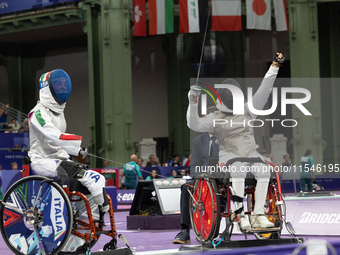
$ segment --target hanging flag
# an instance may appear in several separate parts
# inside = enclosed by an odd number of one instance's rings
[[[212,30],[215,31],[242,31],[241,7],[241,0],[212,0]]]
[[[149,35],[163,34],[168,33],[173,33],[174,31],[174,20],[173,1],[175,0],[149,0]]]
[[[145,8],[145,0],[133,0],[134,16],[134,36],[146,36],[146,27]]]
[[[275,21],[276,23],[276,31],[288,31],[288,20],[287,15],[286,0],[273,0],[274,2]]]
[[[180,33],[200,33],[199,16],[198,0],[179,0],[180,21],[180,25],[179,30]]]
[[[271,4],[270,0],[246,0],[247,14],[247,29],[272,30],[271,29]]]

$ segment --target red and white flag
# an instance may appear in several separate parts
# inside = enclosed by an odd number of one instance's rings
[[[247,14],[247,29],[272,30],[271,29],[271,1],[269,0],[246,0]]]
[[[134,16],[134,36],[146,36],[146,27],[145,8],[145,0],[133,0]]]
[[[273,0],[274,2],[275,21],[276,23],[276,31],[288,31],[288,21],[287,14],[286,1],[284,0]]]
[[[198,0],[179,0],[180,21],[180,25],[179,30],[180,33],[200,33],[199,17]]]
[[[212,30],[215,31],[242,31],[241,7],[241,0],[212,0]]]

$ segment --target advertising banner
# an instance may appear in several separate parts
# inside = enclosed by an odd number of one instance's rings
[[[0,1],[0,15],[4,14],[9,13],[28,10],[32,9],[36,9],[53,5],[55,5],[68,2],[78,2],[81,0],[24,0],[26,1],[18,0],[2,0],[4,1]]]

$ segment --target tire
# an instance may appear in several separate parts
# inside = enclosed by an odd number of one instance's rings
[[[198,202],[202,202],[204,209],[204,214],[201,215],[200,211],[195,210],[195,203],[191,196],[189,202],[190,216],[192,227],[194,231],[197,240],[201,240],[201,227],[202,229],[202,241],[205,242],[209,241],[218,236],[219,230],[221,214],[220,209],[220,199],[217,199],[217,187],[216,183],[214,179],[197,179],[194,184],[193,193],[194,198]]]
[[[75,254],[78,248],[78,252],[82,247],[84,244],[83,248],[87,248],[87,244],[85,244],[85,240],[80,238],[76,236],[71,233],[69,240],[65,245],[61,252],[59,253],[60,255],[67,254]],[[85,202],[82,200],[79,202],[71,202],[71,206],[72,204],[74,219],[77,215],[78,220],[83,221],[81,222],[89,223]],[[103,218],[103,214],[101,213],[99,208],[94,201],[91,195],[86,195],[91,207],[92,215],[93,219],[96,223],[95,222],[96,227],[103,228],[104,223]],[[97,240],[91,240],[89,246],[90,250],[97,242],[99,240],[100,234],[97,234]],[[90,230],[79,230],[77,231],[83,234],[90,233]]]
[[[73,222],[72,216],[72,210],[70,202],[65,192],[57,183],[46,177],[40,176],[29,176],[18,181],[11,186],[4,196],[3,201],[9,205],[2,204],[0,211],[0,225],[1,233],[6,244],[16,255],[29,254],[38,254],[39,250],[39,244],[36,235],[35,228],[36,228],[46,253],[50,255],[56,254],[61,250],[68,240],[71,233]],[[8,206],[11,206],[24,213],[22,215]],[[32,211],[31,218],[25,215]],[[36,208],[34,205],[37,199]],[[39,192],[40,186],[42,191]]]

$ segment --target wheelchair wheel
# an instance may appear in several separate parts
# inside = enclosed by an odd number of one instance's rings
[[[71,204],[64,190],[55,182],[48,178],[41,176],[29,176],[18,181],[10,187],[4,196],[0,211],[0,227],[3,238],[7,245],[14,253],[19,255],[26,254],[42,254],[42,249],[44,249],[46,254],[56,254],[61,250],[68,240],[71,233],[73,222]]]
[[[96,244],[101,234],[97,234],[97,240],[91,240],[89,244],[85,243],[85,240],[75,235],[71,234],[69,240],[59,254],[73,254],[77,251],[78,252],[82,249],[86,249],[88,245],[90,249]],[[89,219],[85,203],[83,200],[79,200],[76,202],[71,202],[74,218],[74,225],[78,225],[80,228],[82,223],[89,224]],[[103,228],[104,224],[103,214],[101,213],[99,208],[94,201],[91,195],[86,195],[87,198],[91,207],[92,216],[95,223],[95,226],[99,228]],[[82,234],[91,234],[91,231],[88,229],[84,229],[80,230],[75,230]],[[74,200],[78,197],[73,197],[72,200]]]
[[[192,227],[194,231],[197,241],[201,239],[201,233],[202,235],[202,241],[205,242],[211,240],[217,236],[219,232],[220,220],[221,215],[220,208],[220,201],[216,194],[218,189],[216,183],[214,179],[197,179],[194,184],[193,193],[194,200],[191,196],[190,199],[189,205],[190,209],[190,216]]]

